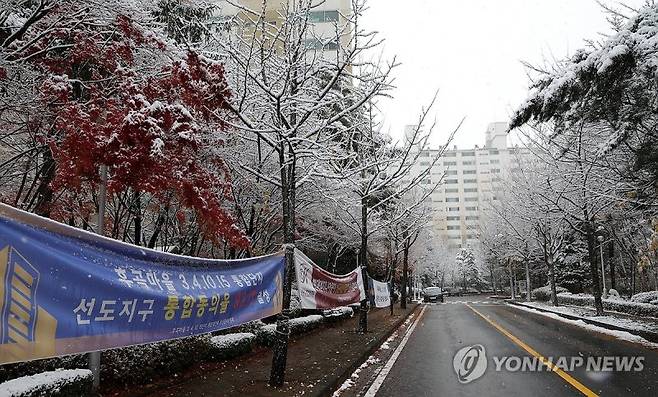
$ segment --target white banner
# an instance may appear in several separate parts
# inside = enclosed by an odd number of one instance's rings
[[[361,268],[357,267],[354,271],[344,275],[336,275],[322,269],[311,261],[308,257],[298,250],[295,250],[295,266],[298,289],[302,309],[326,309],[344,306],[354,303],[358,303],[365,298],[365,291]]]
[[[388,283],[378,281],[370,278],[372,284],[371,293],[372,300],[376,308],[383,308],[388,307],[391,305],[389,285]]]

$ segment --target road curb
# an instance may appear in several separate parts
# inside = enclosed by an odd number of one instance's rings
[[[508,304],[525,307],[539,311],[553,314],[572,320],[579,320],[591,325],[597,326],[611,330],[627,332],[641,337],[651,342],[658,343],[658,333],[647,331],[639,330],[613,325],[583,317],[573,315],[559,312],[543,308],[539,308],[529,305],[507,299],[504,301]]]
[[[338,377],[334,381],[329,383],[320,391],[319,395],[326,396],[332,395],[347,379],[351,377],[352,373],[364,363],[371,355],[375,353],[384,342],[413,314],[417,312],[422,305],[416,303],[416,306],[407,315],[400,318],[389,331],[376,340],[372,347],[368,349],[355,360],[353,364],[349,367]]]

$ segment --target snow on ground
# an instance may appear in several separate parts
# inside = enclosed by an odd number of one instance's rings
[[[373,356],[372,354],[365,362],[361,364],[341,386],[333,393],[332,397],[337,397],[341,395],[341,393],[349,389],[355,385],[359,377],[359,373],[371,365],[379,363],[380,359]]]
[[[573,320],[562,317],[558,314],[539,311],[529,307],[514,305],[511,306],[521,310],[541,315],[547,317],[555,319],[562,322],[578,326],[592,331],[609,335],[618,339],[640,344],[653,349],[658,349],[658,343],[652,343],[641,337],[628,332],[612,330],[587,323],[581,320]],[[595,320],[599,320],[598,316]],[[577,315],[572,312],[571,314]]]
[[[38,390],[55,390],[66,384],[70,384],[92,376],[91,370],[85,369],[72,369],[66,370],[61,369],[54,371],[50,371],[28,376],[13,379],[0,384],[0,397],[6,397],[20,395],[25,395]]]
[[[394,339],[398,337],[398,330],[396,330],[384,341],[377,351],[372,355],[352,373],[348,379],[333,393],[332,397],[339,397],[342,393],[355,385],[361,371],[365,369],[371,365],[379,363],[381,359],[374,357],[384,350],[390,350],[390,344]],[[401,327],[407,327],[416,315],[414,312],[404,321]]]
[[[587,318],[607,324],[641,331],[658,332],[658,322],[651,319],[634,318],[629,315],[606,311],[607,314],[603,316],[596,316],[595,310],[585,307],[563,305],[556,307],[543,302],[523,302],[524,304],[544,309],[566,314]]]

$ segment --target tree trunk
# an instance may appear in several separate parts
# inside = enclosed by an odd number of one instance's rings
[[[134,192],[133,203],[134,225],[134,244],[138,246],[142,244],[142,229],[141,206],[141,201],[140,192],[136,191]]]
[[[289,162],[285,155],[285,145],[282,143],[280,155],[281,175],[282,207],[285,256],[285,264],[283,290],[283,309],[277,319],[271,371],[270,376],[270,385],[276,387],[282,386],[284,382],[290,329],[289,325],[292,277],[294,270],[295,226],[295,175],[296,161],[294,156]]]
[[[557,295],[555,275],[555,266],[553,257],[552,253],[547,253],[547,247],[544,243],[544,256],[546,265],[548,269],[549,275],[549,279],[551,291],[551,299],[553,306],[559,306]]]
[[[393,277],[391,277],[391,281],[389,282],[390,302],[390,315],[393,316],[394,314],[394,292],[393,285],[394,287]]]
[[[511,298],[512,300],[516,299],[515,284],[515,279],[513,265],[513,261],[509,258],[507,259],[509,268],[510,282]]]
[[[365,299],[360,302],[360,309],[358,327],[357,331],[360,333],[366,333],[368,330],[368,320],[367,316],[368,312],[368,288],[366,287],[369,267],[368,262],[367,248],[368,242],[368,233],[367,222],[368,216],[367,199],[364,195],[361,199],[361,245],[359,254],[360,256],[360,262],[365,291],[366,293]]]
[[[588,257],[590,264],[590,268],[592,280],[592,286],[595,303],[596,315],[603,315],[603,308],[601,296],[601,289],[598,271],[598,264],[596,248],[596,237],[593,228],[592,222],[588,221],[586,225],[586,236],[588,252]]]
[[[51,153],[50,148],[46,147],[43,152],[43,163],[39,173],[41,177],[36,193],[36,202],[34,212],[41,216],[49,218],[50,215],[53,197],[53,192],[50,185],[54,178],[55,177],[56,165]]]
[[[409,249],[408,232],[403,230],[404,245],[403,252],[403,270],[401,286],[402,286],[401,291],[401,309],[406,309],[407,307],[408,270],[408,259]]]
[[[611,288],[616,290],[616,280],[615,282],[616,274],[614,253],[614,240],[610,240],[608,244],[608,261],[610,269],[610,286]]]
[[[532,300],[531,297],[531,289],[532,291],[530,279],[529,262],[530,261],[529,257],[530,257],[528,248],[528,244],[526,241],[525,246],[525,252],[524,262],[526,282],[526,301],[529,302]]]

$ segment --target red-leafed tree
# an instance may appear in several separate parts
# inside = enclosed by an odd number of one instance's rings
[[[231,178],[223,162],[213,151],[222,145],[226,127],[217,116],[223,113],[231,94],[224,76],[223,66],[190,50],[183,51],[140,19],[129,17],[136,13],[128,2],[117,1],[103,5],[78,2],[43,2],[25,12],[26,18],[14,17],[18,25],[0,31],[2,77],[28,70],[35,79],[31,109],[32,117],[25,125],[37,148],[30,153],[40,153],[29,200],[17,196],[15,203],[22,202],[26,208],[57,219],[73,221],[93,211],[101,164],[107,166],[110,178],[108,186],[116,211],[107,223],[114,237],[122,237],[120,231],[135,228],[135,243],[146,242],[140,232],[144,208],[140,200],[148,196],[149,208],[156,210],[153,233],[156,237],[166,220],[162,220],[163,211],[180,215],[172,218],[183,231],[192,220],[204,239],[243,248],[250,244],[223,203],[230,198]],[[18,195],[26,194],[25,189],[19,188]]]

